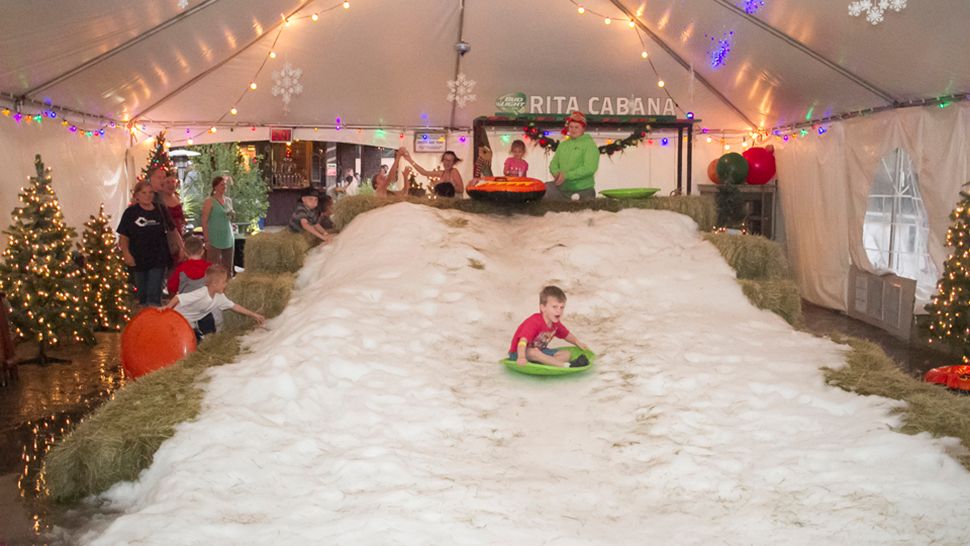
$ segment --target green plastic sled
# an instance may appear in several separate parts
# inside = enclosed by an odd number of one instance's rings
[[[530,362],[522,366],[518,365],[515,360],[506,358],[499,361],[509,369],[516,372],[529,375],[552,376],[576,374],[584,372],[593,367],[595,359],[595,354],[591,351],[585,351],[574,346],[569,347],[563,347],[552,349],[556,351],[563,350],[567,350],[571,353],[570,360],[571,360],[584,353],[589,361],[589,365],[583,367],[573,368],[563,368]]]
[[[610,198],[621,199],[643,199],[648,198],[660,191],[660,188],[624,188],[620,189],[603,190],[598,193]]]

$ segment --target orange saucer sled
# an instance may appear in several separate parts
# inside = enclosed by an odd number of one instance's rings
[[[479,183],[467,189],[468,194],[475,199],[509,203],[514,202],[526,202],[541,199],[544,195],[546,190],[545,185],[542,181],[531,178],[503,177],[482,177]]]
[[[962,391],[967,394],[970,394],[970,365],[955,365],[931,369],[925,374],[924,379],[926,382],[943,385],[952,390]]]

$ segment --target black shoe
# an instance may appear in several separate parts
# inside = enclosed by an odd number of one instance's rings
[[[589,362],[588,358],[584,355],[581,355],[570,361],[570,368],[576,368],[588,366]]]

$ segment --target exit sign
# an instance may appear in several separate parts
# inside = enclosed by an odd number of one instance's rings
[[[275,143],[276,142],[292,142],[292,129],[286,128],[270,128],[270,141]]]

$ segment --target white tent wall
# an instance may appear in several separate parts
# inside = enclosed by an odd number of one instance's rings
[[[863,246],[863,229],[869,194],[880,160],[895,149],[903,149],[912,158],[929,224],[929,253],[932,262],[941,267],[948,253],[945,244],[950,212],[958,200],[961,186],[970,179],[967,151],[970,147],[970,104],[963,103],[944,108],[933,107],[901,109],[833,124],[826,135],[797,139],[777,149],[780,186],[779,193],[789,253],[802,296],[813,303],[845,311],[848,305],[847,284],[850,263],[866,271],[879,273],[870,262]],[[918,311],[927,302],[916,302]]]
[[[127,133],[122,130],[107,131],[104,138],[76,136],[55,121],[39,123],[22,121],[18,124],[9,118],[0,118],[0,212],[3,216],[2,227],[9,225],[11,211],[22,204],[19,199],[20,188],[26,184],[29,176],[36,175],[35,155],[40,153],[45,166],[52,168],[53,187],[59,199],[67,224],[77,229],[79,236],[90,215],[97,213],[102,202],[116,223],[128,202],[128,182],[130,178],[126,164]],[[6,246],[6,237],[0,237],[0,250]]]

